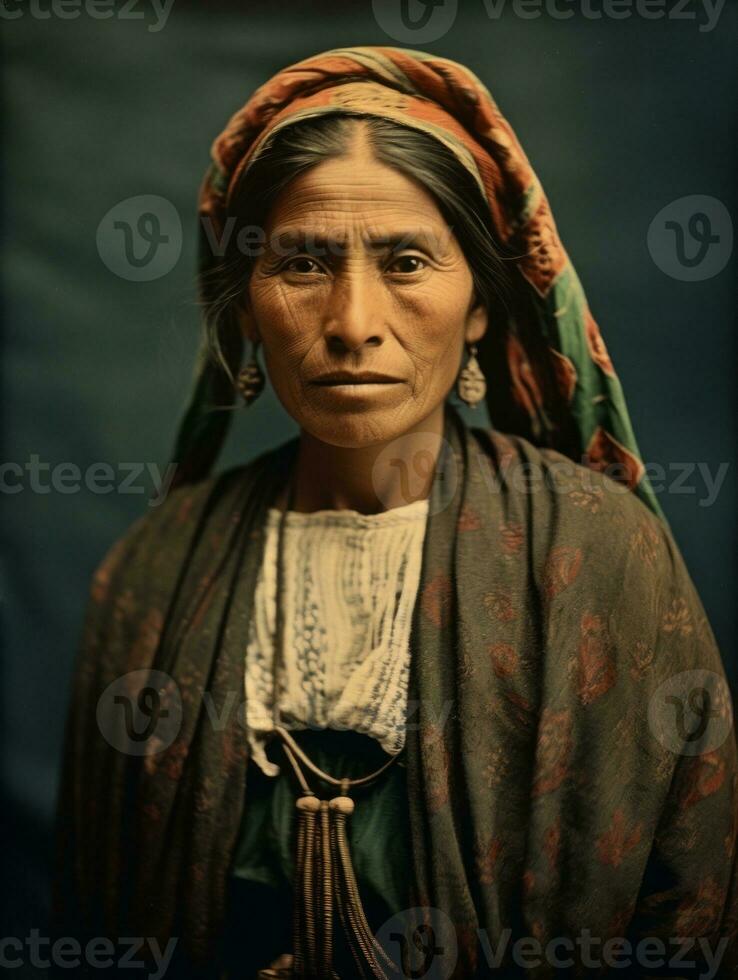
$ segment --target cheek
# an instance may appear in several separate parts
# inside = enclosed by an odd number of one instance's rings
[[[293,355],[297,355],[309,345],[311,337],[311,324],[315,319],[307,314],[302,303],[293,295],[294,291],[277,280],[266,280],[252,285],[250,292],[251,307],[260,333],[265,351],[271,359],[282,360]]]
[[[403,290],[397,289],[392,297],[387,324],[390,329],[394,330],[405,345],[415,348],[423,360],[432,361],[447,354],[461,343],[468,307],[472,295],[462,288],[463,283],[451,281],[445,276],[439,275],[430,278],[421,285]]]
[[[468,307],[471,301],[471,293],[462,287],[465,283],[453,282],[441,276],[430,280],[416,294],[405,296],[405,309],[400,309],[398,320],[404,319],[408,324],[412,323],[414,339],[421,344],[421,353],[429,360],[448,355],[463,345],[463,335]]]

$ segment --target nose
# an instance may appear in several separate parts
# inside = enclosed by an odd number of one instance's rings
[[[329,299],[324,335],[329,349],[338,352],[347,350],[353,353],[365,346],[379,346],[383,341],[384,333],[380,287],[373,279],[371,272],[361,272],[354,270],[351,274],[336,277]]]

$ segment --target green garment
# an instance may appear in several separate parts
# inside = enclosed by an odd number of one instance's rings
[[[296,829],[295,799],[302,793],[293,770],[278,739],[269,743],[266,755],[282,769],[277,777],[266,776],[254,762],[248,766],[246,785],[247,802],[234,855],[226,925],[226,961],[229,966],[228,977],[248,979],[280,953],[291,950],[292,883],[294,879],[294,848]],[[359,891],[370,926],[375,933],[391,916],[409,906],[410,839],[404,762],[402,756],[373,782],[350,791],[357,807],[348,822],[349,840]],[[307,729],[291,731],[291,735],[315,765],[332,776],[362,777],[379,768],[389,758],[377,741],[357,732]],[[329,798],[338,791],[315,776],[300,762],[307,784],[320,796]]]

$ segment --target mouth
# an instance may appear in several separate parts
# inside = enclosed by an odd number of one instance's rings
[[[322,386],[358,386],[398,384],[402,383],[401,379],[374,372],[342,372],[334,372],[319,376],[310,383]]]

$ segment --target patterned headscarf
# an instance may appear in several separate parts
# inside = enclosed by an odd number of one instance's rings
[[[506,323],[495,322],[478,344],[478,359],[487,379],[487,407],[493,427],[555,450],[584,465],[602,471],[627,485],[660,517],[666,520],[647,478],[630,421],[622,388],[576,273],[559,238],[545,193],[514,133],[483,83],[464,65],[429,53],[382,46],[332,49],[283,69],[259,88],[233,116],[212,147],[212,162],[200,190],[201,278],[217,262],[210,243],[223,232],[235,188],[270,136],[279,128],[327,113],[345,112],[380,117],[426,133],[441,141],[474,177],[490,208],[494,234],[508,260],[515,298],[508,306]],[[204,340],[196,365],[193,391],[179,430],[174,456],[178,464],[174,486],[206,477],[225,437],[232,413],[211,408],[234,402],[233,385],[222,367],[215,363]],[[243,339],[230,337],[224,353],[234,374],[239,370]]]

